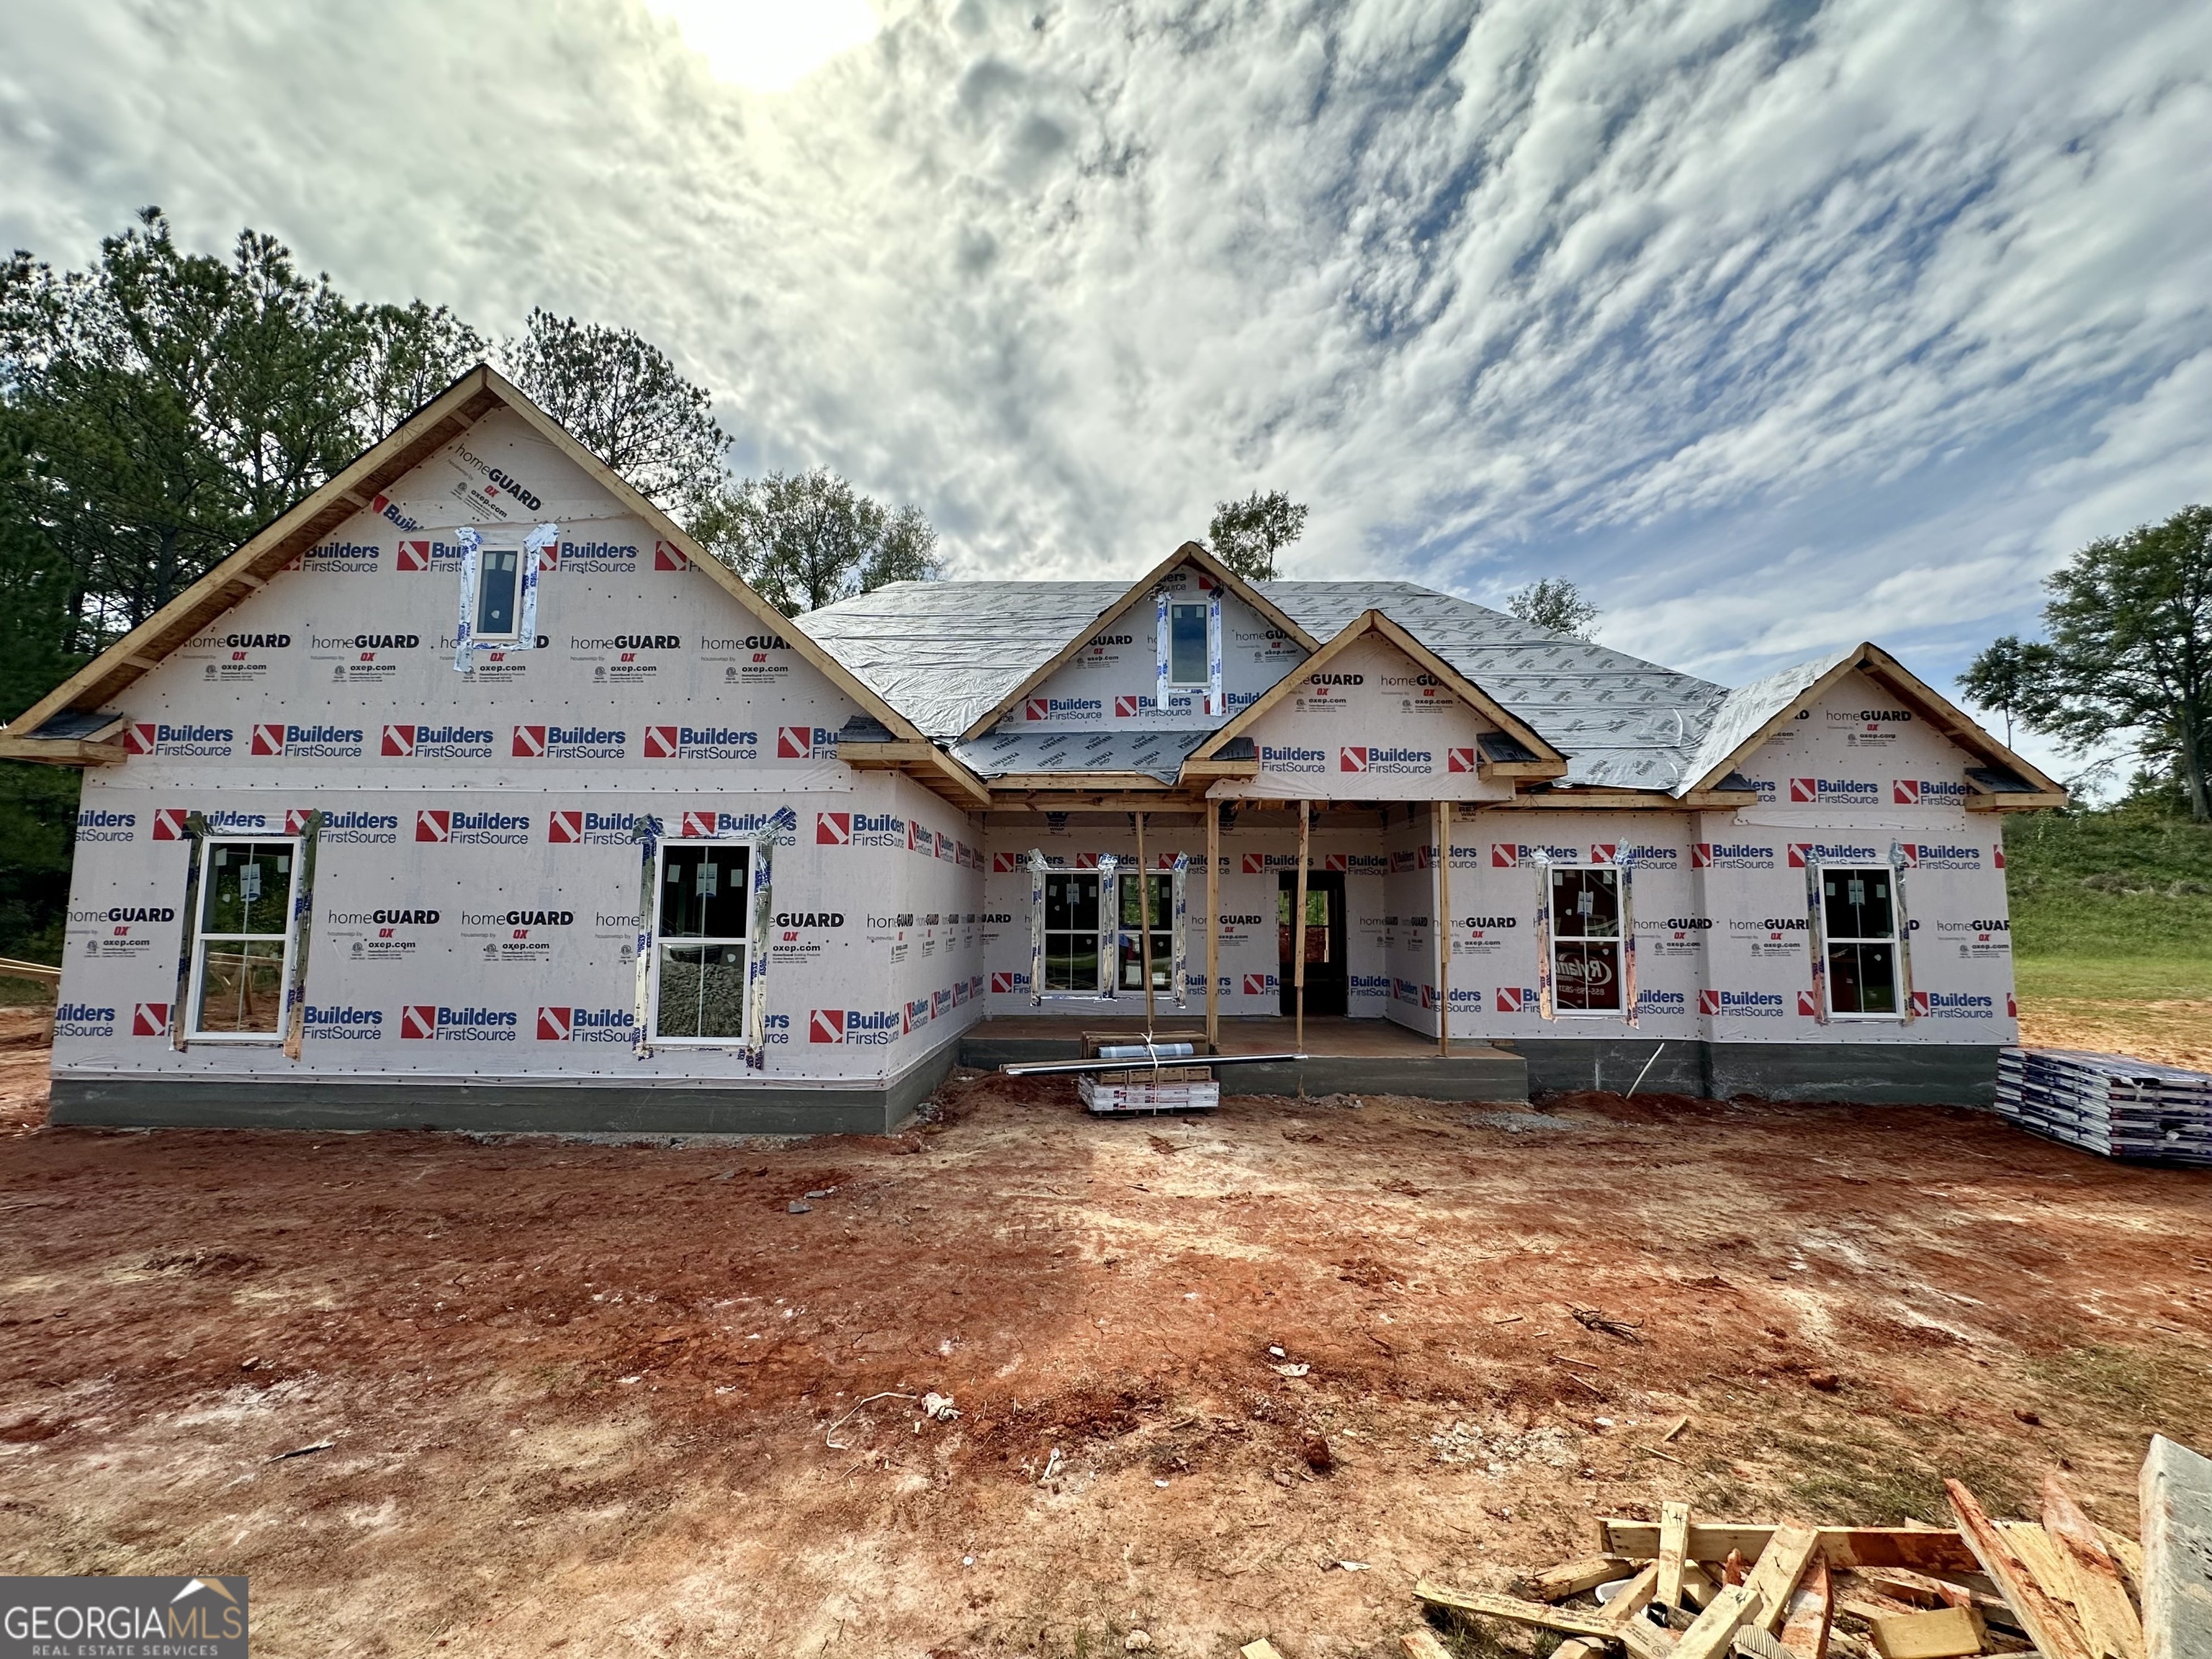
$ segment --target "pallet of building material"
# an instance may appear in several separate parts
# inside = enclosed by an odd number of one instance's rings
[[[1079,1092],[1085,1109],[1095,1115],[1139,1115],[1215,1109],[1219,1104],[1219,1088],[1209,1066],[1147,1066],[1080,1076]]]
[[[2212,1074],[2112,1054],[2014,1048],[2001,1050],[1997,1071],[1997,1110],[2008,1120],[2034,1133],[2117,1158],[2212,1165]]]

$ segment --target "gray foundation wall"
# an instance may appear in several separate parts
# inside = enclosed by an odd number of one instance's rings
[[[1826,1101],[1872,1104],[1946,1104],[1991,1108],[1995,1104],[1997,1046],[1857,1043],[1718,1043],[1696,1040],[1530,1038],[1510,1045],[1527,1063],[1529,1088],[1537,1091],[1597,1091],[1682,1094],[1723,1100],[1741,1096],[1781,1101]]]

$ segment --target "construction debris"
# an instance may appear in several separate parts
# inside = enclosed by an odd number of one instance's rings
[[[1999,1052],[1996,1105],[2000,1114],[2025,1129],[2112,1158],[2212,1165],[2212,1074],[2117,1055],[2073,1051],[2007,1048]]]
[[[1641,1343],[1641,1322],[1628,1322],[1607,1316],[1601,1309],[1570,1308],[1572,1317],[1586,1328],[1607,1334],[1632,1344]]]
[[[1850,1528],[1699,1522],[1686,1502],[1663,1503],[1658,1521],[1601,1519],[1598,1552],[1526,1576],[1531,1599],[1420,1579],[1413,1593],[1433,1613],[1493,1620],[1566,1637],[1556,1654],[1589,1659],[1618,1649],[1632,1659],[1954,1659],[1985,1653],[2061,1659],[2212,1659],[2212,1597],[2202,1562],[2183,1564],[2205,1544],[2212,1521],[2212,1462],[2160,1437],[2144,1467],[2142,1522],[2147,1548],[2090,1520],[2057,1474],[2043,1482],[2040,1520],[1993,1520],[1963,1482],[1945,1481],[1956,1527]],[[1432,1639],[1418,1632],[1401,1638],[1407,1655],[1430,1659]]]

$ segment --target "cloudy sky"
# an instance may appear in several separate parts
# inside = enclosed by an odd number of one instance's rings
[[[78,264],[140,204],[160,202],[193,242],[217,247],[243,223],[276,233],[356,296],[442,301],[495,331],[537,304],[638,327],[716,392],[739,471],[822,463],[933,517],[962,574],[1134,574],[1205,525],[1218,498],[1279,485],[1314,510],[1289,574],[1398,574],[1488,600],[1538,574],[1571,575],[1605,606],[1607,642],[1731,682],[1867,635],[1943,683],[1994,633],[2033,627],[2038,577],[2080,544],[2212,495],[2212,9],[2199,2],[1439,0],[75,0],[0,11],[0,239]]]

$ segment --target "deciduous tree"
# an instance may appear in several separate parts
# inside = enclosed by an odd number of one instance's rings
[[[1309,513],[1305,505],[1292,502],[1285,492],[1277,489],[1263,495],[1256,490],[1243,501],[1219,502],[1209,529],[1210,551],[1231,570],[1250,580],[1273,580],[1278,575],[1277,556],[1282,549],[1299,539]]]
[[[1586,599],[1574,582],[1560,578],[1542,578],[1516,591],[1507,599],[1509,612],[1525,623],[1558,633],[1587,638],[1589,629],[1601,614],[1599,608]]]
[[[896,581],[933,579],[941,569],[935,532],[920,510],[909,505],[889,511],[834,473],[818,467],[805,473],[771,472],[726,492],[696,521],[694,533],[786,614],[799,614]]]

